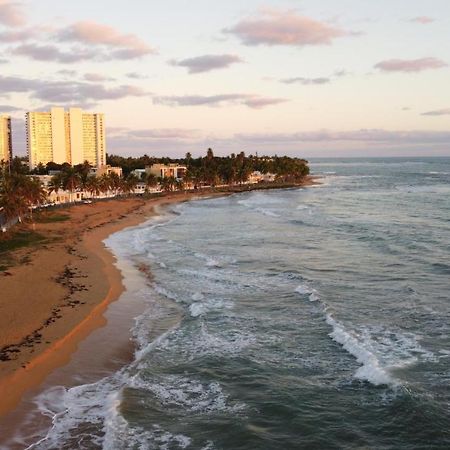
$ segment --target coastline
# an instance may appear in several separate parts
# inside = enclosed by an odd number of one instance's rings
[[[75,206],[70,209],[71,221],[67,224],[74,228],[78,225],[83,225],[85,229],[81,237],[78,232],[65,236],[64,240],[34,252],[26,266],[11,269],[12,276],[0,280],[3,293],[14,292],[13,299],[7,294],[8,300],[14,300],[24,294],[21,290],[15,290],[14,285],[26,280],[29,285],[40,283],[45,284],[44,289],[37,289],[33,296],[34,301],[53,296],[53,300],[46,302],[47,312],[54,314],[55,305],[65,301],[65,307],[58,307],[56,320],[50,322],[48,326],[38,331],[39,336],[35,341],[25,340],[25,344],[21,347],[16,359],[0,362],[0,393],[2,400],[0,407],[0,419],[6,419],[16,408],[25,393],[37,388],[56,369],[67,364],[80,345],[93,331],[106,325],[105,313],[112,302],[118,299],[124,290],[121,271],[115,266],[116,259],[103,242],[109,235],[125,228],[139,225],[154,216],[156,207],[187,201],[197,198],[228,195],[235,192],[224,192],[202,191],[204,192],[177,193],[145,201],[137,198],[115,200],[88,205]],[[69,275],[63,280],[55,275],[66,271],[69,266]],[[1,344],[4,348],[6,329],[2,328]],[[129,341],[128,358],[132,358],[133,346]],[[64,226],[56,225],[53,230],[60,233]],[[35,331],[31,330],[26,336],[35,336]],[[42,270],[29,270],[39,265]],[[10,322],[10,327],[14,329],[14,322]],[[34,315],[35,311],[29,309],[29,313]],[[49,272],[53,273],[53,278],[49,276]],[[16,307],[21,308],[21,301]]]

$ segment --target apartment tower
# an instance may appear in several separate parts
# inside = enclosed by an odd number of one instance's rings
[[[4,115],[0,115],[0,162],[7,162],[11,160],[12,156],[12,139],[11,124],[11,120],[10,116]]]
[[[34,169],[41,162],[44,166],[49,162],[60,164],[67,163],[75,165],[88,161],[93,166],[100,167],[106,164],[106,149],[104,119],[104,114],[92,114],[83,112],[80,108],[70,108],[68,112],[61,108],[54,107],[50,112],[29,112],[26,117],[27,139],[27,146],[30,169]]]

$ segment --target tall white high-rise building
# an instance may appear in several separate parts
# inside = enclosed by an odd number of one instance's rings
[[[63,108],[52,108],[50,112],[27,112],[27,145],[30,169],[34,169],[40,163],[45,165],[49,162],[54,162],[58,164],[68,163],[72,165],[76,165],[88,161],[92,166],[100,167],[106,164],[106,147],[104,121],[104,114],[92,114],[84,112],[79,108],[71,108],[66,113]]]
[[[4,115],[0,115],[0,162],[7,162],[11,160],[12,156],[12,137],[11,124],[11,120],[10,116]]]

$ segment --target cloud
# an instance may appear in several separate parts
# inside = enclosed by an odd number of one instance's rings
[[[189,68],[189,73],[193,74],[211,71],[211,70],[227,68],[233,64],[243,62],[241,58],[235,55],[227,54],[220,55],[205,55],[186,59],[178,61],[175,60],[170,62],[172,65]]]
[[[289,78],[280,80],[282,82],[286,84],[293,84],[297,83],[305,85],[321,85],[330,83],[330,78],[324,77],[314,78],[310,78],[297,77],[293,78]]]
[[[266,107],[275,105],[287,102],[288,101],[287,99],[277,98],[267,98],[255,96],[255,97],[251,96],[246,100],[243,101],[243,104],[251,108],[256,109],[261,109]]]
[[[421,115],[426,116],[439,116],[450,115],[450,108],[444,108],[446,109],[435,110],[422,113]]]
[[[10,27],[17,27],[22,26],[26,23],[25,16],[23,10],[23,6],[22,2],[18,1],[6,0],[0,0],[0,24]]]
[[[340,77],[344,77],[349,75],[352,74],[344,69],[342,69],[334,72],[334,76],[340,78]]]
[[[102,46],[108,48],[109,59],[133,59],[156,53],[154,49],[136,36],[132,34],[123,34],[119,32],[111,26],[105,25],[90,21],[81,21],[61,30],[57,33],[56,38],[61,42],[74,42],[90,46]]]
[[[4,105],[0,105],[0,114],[5,113],[20,111],[23,109],[19,108],[18,108],[14,106]]]
[[[427,16],[417,16],[419,17],[415,17],[409,20],[410,22],[417,23],[425,25],[435,22],[435,19],[432,18]]]
[[[372,144],[381,145],[392,144],[429,144],[450,143],[450,131],[393,131],[381,129],[358,129],[360,130],[342,131],[337,131],[323,130],[308,132],[286,133],[277,133],[271,134],[265,133],[245,134],[236,134],[235,138],[243,142],[248,142],[264,144],[287,143],[316,142],[354,142],[363,143],[367,145]]]
[[[434,69],[438,69],[443,68],[448,66],[448,64],[441,60],[433,57],[425,57],[418,59],[412,60],[394,59],[382,61],[376,64],[374,67],[382,71],[391,72],[420,72],[425,70]]]
[[[0,92],[3,96],[9,93],[18,93],[29,92],[43,85],[40,81],[25,79],[16,77],[4,76],[0,75]]]
[[[284,12],[273,10],[263,12],[252,18],[244,19],[231,28],[224,30],[224,32],[235,35],[246,45],[278,45],[297,46],[299,47],[311,45],[329,45],[337,38],[347,36],[352,34],[340,28],[303,16],[297,14],[291,11]]]
[[[127,72],[126,77],[133,79],[137,79],[140,80],[144,79],[148,79],[148,76],[143,74],[140,74],[136,72],[130,72],[132,73],[128,73]]]
[[[260,109],[264,107],[281,103],[287,101],[286,99],[272,98],[267,98],[250,94],[225,94],[221,95],[205,96],[200,95],[182,96],[156,96],[153,100],[155,104],[160,104],[168,106],[215,106],[215,107],[227,105],[244,105],[254,109]]]
[[[65,51],[60,50],[57,46],[51,45],[27,44],[16,47],[13,51],[14,54],[28,57],[38,61],[53,61],[61,63],[67,63],[67,64],[79,62],[85,60],[94,60],[99,57],[98,53],[93,49],[81,48],[72,48],[71,50]]]
[[[145,91],[138,87],[126,85],[109,88],[105,88],[103,85],[99,84],[76,82],[70,82],[58,81],[60,82],[46,83],[34,91],[33,97],[49,102],[62,103],[69,103],[84,102],[92,100],[96,101],[107,100],[116,100],[127,97],[140,97],[148,95]]]
[[[30,29],[17,30],[19,31],[13,30],[9,30],[0,32],[0,43],[5,44],[5,43],[22,42],[29,40],[35,37],[37,33],[35,29],[28,28]]]
[[[134,86],[127,85],[105,88],[102,84],[96,83],[91,83],[67,81],[52,81],[36,79],[28,79],[16,77],[5,77],[0,75],[0,92],[11,93],[29,93],[32,98],[51,103],[67,103],[65,104],[88,103],[93,101],[110,100],[115,100],[127,97],[140,97],[150,95],[142,89]]]
[[[199,137],[199,131],[191,129],[169,128],[162,129],[155,129],[133,130],[122,130],[120,134],[133,138],[142,139],[148,139],[152,140],[157,139],[182,139],[180,140],[189,139],[194,139]]]
[[[62,75],[65,77],[76,77],[77,75],[77,71],[68,69],[62,69],[57,72],[57,73]]]
[[[108,77],[108,76],[96,73],[87,73],[84,75],[84,79],[91,82],[100,82],[115,81],[115,79],[111,77]]]

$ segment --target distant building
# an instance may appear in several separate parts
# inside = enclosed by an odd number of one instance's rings
[[[12,158],[12,137],[11,124],[11,120],[10,116],[4,115],[0,115],[0,162],[9,162]]]
[[[92,114],[83,112],[80,108],[70,108],[68,113],[62,108],[52,108],[50,112],[29,112],[26,116],[27,146],[30,169],[34,169],[39,163],[46,165],[49,161],[59,164],[68,163],[72,165],[82,164],[85,160],[92,165],[98,167],[106,164],[106,148],[104,118],[104,114]]]
[[[187,170],[187,166],[181,166],[177,164],[171,164],[167,165],[161,164],[155,164],[146,168],[146,172],[160,178],[166,178],[173,177],[177,179],[182,179],[185,177]]]
[[[135,175],[139,180],[143,179],[143,178],[146,173],[146,169],[136,169],[132,171],[131,174]]]
[[[103,165],[93,170],[93,171],[97,177],[99,177],[103,175],[109,175],[113,173],[121,177],[123,176],[123,171],[121,167],[113,167],[109,165]]]

